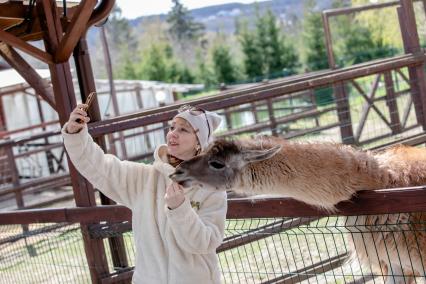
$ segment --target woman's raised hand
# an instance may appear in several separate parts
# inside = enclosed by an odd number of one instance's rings
[[[166,188],[165,200],[166,204],[171,210],[175,209],[181,205],[184,201],[185,197],[182,186],[174,182]]]
[[[86,124],[90,121],[90,119],[87,115],[87,112],[83,109],[86,109],[88,105],[84,104],[79,104],[71,113],[69,117],[69,119],[67,123],[66,131],[71,134],[79,132],[84,126]]]

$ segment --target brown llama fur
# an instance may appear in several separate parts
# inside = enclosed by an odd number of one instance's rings
[[[182,163],[171,177],[186,187],[195,183],[212,190],[232,190],[238,193],[249,194],[277,194],[287,196],[330,211],[335,211],[335,205],[340,202],[351,199],[357,191],[422,185],[426,184],[426,149],[404,146],[395,146],[379,152],[362,151],[346,145],[331,143],[305,143],[291,142],[276,138],[264,138],[260,140],[245,140],[233,141],[219,140],[215,142],[202,154]],[[378,232],[364,230],[362,234],[351,234],[349,238],[352,247],[361,263],[382,274],[406,275],[403,277],[387,277],[387,283],[422,283],[415,276],[424,280],[426,265],[426,234],[424,230],[426,215],[421,213],[399,214],[352,217],[348,217],[346,225],[356,225],[367,228],[380,224],[395,229],[388,232]]]

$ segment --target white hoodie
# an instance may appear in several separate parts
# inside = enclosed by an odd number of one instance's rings
[[[86,126],[79,133],[71,134],[65,133],[66,125],[61,129],[65,147],[72,162],[78,171],[99,190],[118,203],[130,208],[132,212],[132,222],[136,251],[136,259],[133,283],[139,284],[146,283],[180,283],[184,284],[215,283],[220,283],[220,274],[216,249],[223,241],[227,204],[226,192],[213,192],[198,188],[184,189],[185,199],[184,203],[174,210],[167,209],[164,198],[166,187],[172,182],[168,177],[175,169],[167,162],[167,149],[165,145],[158,146],[154,154],[155,162],[151,165],[127,161],[120,161],[116,156],[104,153],[88,133]]]

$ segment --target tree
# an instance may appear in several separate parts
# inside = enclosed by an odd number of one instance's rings
[[[372,35],[372,32],[367,28],[354,21],[354,22],[347,31],[344,43],[345,43],[345,49],[343,55],[343,62],[345,66],[366,62],[372,60],[386,57],[393,54],[397,51],[390,46],[384,43],[384,41],[380,38],[375,40]]]
[[[232,58],[230,52],[229,47],[222,45],[217,45],[213,50],[213,60],[215,75],[218,82],[223,83],[232,83],[236,81],[236,70],[232,62]]]
[[[397,9],[394,7],[386,7],[386,8],[363,11],[363,12],[355,14],[355,18],[359,23],[363,23],[363,26],[367,28],[371,31],[371,36],[374,42],[382,42],[384,46],[392,46],[402,50],[403,46],[401,32],[398,18]],[[359,6],[369,4],[372,2],[369,0],[352,0],[352,6]],[[416,19],[420,16],[424,17],[424,10],[423,5],[420,1],[419,5],[414,5],[421,9],[416,14]],[[424,25],[420,21],[418,28],[422,28]],[[415,3],[413,0],[413,4]]]
[[[197,53],[196,59],[197,69],[196,77],[196,81],[204,84],[205,88],[209,88],[217,84],[216,76],[215,76],[214,72],[211,67],[208,63],[206,59],[206,55],[202,54],[203,53],[199,50]]]
[[[171,0],[174,4],[173,8],[168,14],[167,21],[169,24],[169,34],[180,43],[190,40],[190,41],[197,40],[202,37],[205,28],[203,24],[194,21],[192,17],[189,13],[187,9],[181,4],[179,0]]]
[[[189,67],[193,68],[195,65],[195,55],[197,47],[205,44],[206,41],[203,37],[205,28],[203,24],[196,22],[185,7],[181,4],[179,0],[172,0],[174,6],[168,14],[167,20],[168,26],[168,33],[174,52],[184,63],[187,68]]]
[[[245,25],[240,35],[240,42],[244,56],[243,65],[244,63],[245,73],[249,78],[252,78],[263,75],[262,65],[263,65],[260,47],[258,46],[255,33],[250,33]]]
[[[194,83],[194,77],[189,70],[185,67],[177,63],[174,57],[172,49],[169,44],[153,43],[143,54],[143,58],[141,70],[141,79],[160,81],[166,82],[189,83]]]
[[[296,73],[296,70],[299,66],[298,57],[292,45],[286,43],[286,39],[277,24],[277,20],[273,13],[269,10],[263,15],[256,14],[255,32],[249,32],[247,29],[241,33],[240,41],[245,58],[244,62],[246,73],[249,77],[258,76],[274,77]]]
[[[109,38],[108,43],[110,50],[112,64],[114,72],[114,77],[126,79],[135,79],[136,73],[132,74],[131,70],[135,70],[134,62],[136,62],[135,58],[131,59],[128,57],[131,55],[136,54],[137,44],[137,40],[133,34],[129,23],[127,19],[122,17],[121,10],[118,6],[115,6],[112,11],[105,27]]]
[[[309,1],[306,6],[306,12],[304,16],[303,31],[303,41],[305,46],[306,54],[306,66],[309,71],[313,71],[325,69],[329,68],[327,57],[327,53],[325,43],[325,36],[323,26],[321,13],[313,11],[314,3],[313,1]]]
[[[128,56],[128,55],[124,57],[124,61],[120,66],[120,68],[118,72],[117,79],[137,80],[139,77],[136,70],[136,65],[130,56]]]
[[[152,44],[150,48],[147,50],[143,56],[144,59],[142,65],[141,76],[143,79],[150,80],[163,81],[165,82],[169,80],[168,76],[167,57],[165,47],[158,44]]]

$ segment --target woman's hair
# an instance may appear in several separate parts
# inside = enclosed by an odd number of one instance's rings
[[[183,160],[180,159],[169,154],[167,154],[168,163],[174,167],[177,167]]]

